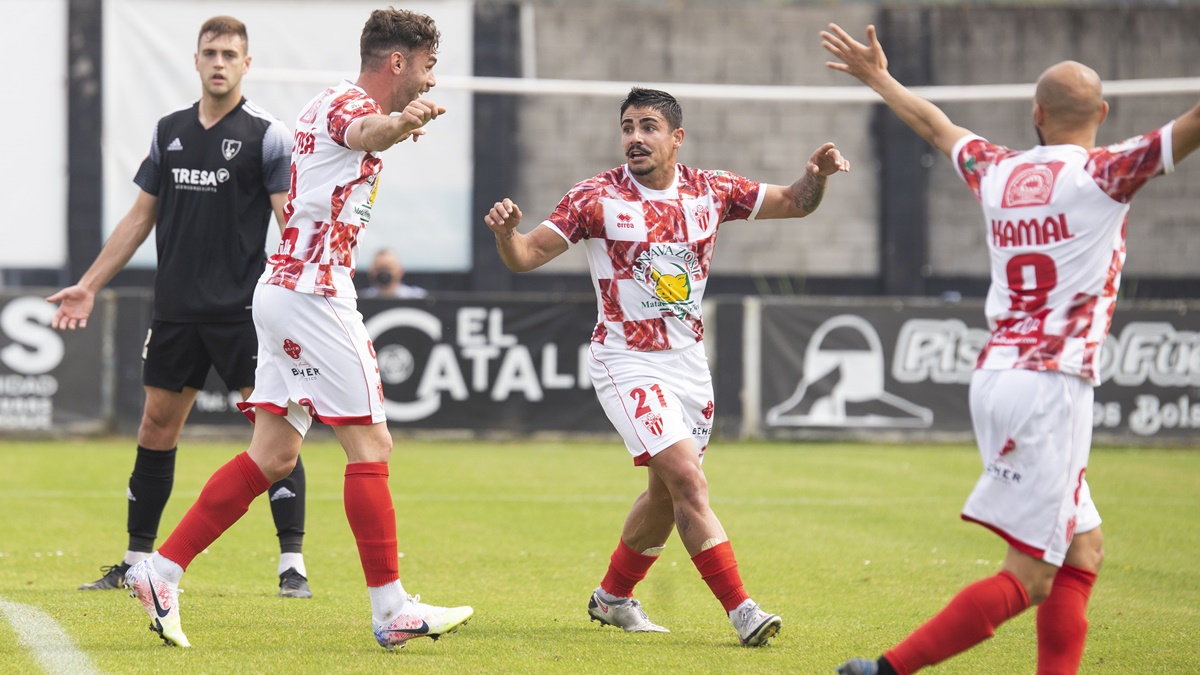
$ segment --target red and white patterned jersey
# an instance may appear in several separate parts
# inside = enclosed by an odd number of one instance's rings
[[[382,113],[381,106],[348,80],[319,94],[306,106],[298,119],[291,155],[291,183],[284,212],[286,225],[278,251],[268,259],[266,269],[259,281],[306,293],[353,298],[357,295],[352,282],[357,258],[359,233],[369,223],[383,160],[375,152],[355,151],[347,147],[345,137],[351,123],[365,116]]]
[[[677,163],[674,183],[665,190],[652,190],[638,183],[624,165],[575,185],[544,223],[572,244],[584,240],[598,303],[598,322],[591,340],[610,347],[638,351],[678,350],[697,343],[703,338],[702,301],[719,224],[728,220],[755,219],[765,193],[760,184],[729,172],[698,170]]]
[[[991,262],[991,282],[985,309],[992,335],[978,357],[977,369],[1007,369],[1054,370],[1078,376],[1094,385],[1099,384],[1098,359],[1110,327],[1126,251],[1126,224],[1130,199],[1151,178],[1173,171],[1171,124],[1115,145],[1088,150],[1076,145],[1038,146],[1023,153],[992,144],[973,134],[962,139],[954,146],[955,165],[983,207]]]

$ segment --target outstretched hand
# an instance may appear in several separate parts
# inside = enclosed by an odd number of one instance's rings
[[[94,305],[94,293],[79,285],[75,285],[63,289],[46,299],[51,303],[61,303],[52,320],[51,327],[57,330],[73,330],[77,328],[86,328],[87,322]]]
[[[847,172],[851,169],[849,161],[843,157],[832,142],[828,142],[819,147],[808,160],[806,167],[808,173],[821,176],[829,176],[839,172]]]
[[[869,25],[866,30],[867,45],[857,41],[838,25],[831,23],[828,31],[821,31],[822,45],[842,62],[825,62],[827,67],[850,74],[870,86],[879,78],[887,75],[887,59],[877,37],[874,25]]]

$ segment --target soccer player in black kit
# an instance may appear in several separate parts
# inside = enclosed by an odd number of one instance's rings
[[[143,352],[143,380],[146,397],[134,468],[127,487],[129,548],[120,564],[103,567],[103,578],[80,586],[81,591],[123,588],[126,569],[152,554],[161,516],[172,489],[177,445],[182,428],[211,367],[231,390],[240,390],[243,400],[253,390],[257,342],[251,314],[251,297],[265,263],[265,240],[272,210],[281,228],[289,183],[290,135],[283,124],[241,96],[241,81],[251,62],[245,25],[233,17],[220,16],[207,20],[200,29],[195,64],[203,86],[200,100],[159,119],[149,153],[133,181],[143,190],[79,283],[59,291],[47,300],[61,304],[52,322],[55,329],[85,328],[96,294],[128,261],[156,224],[157,264],[153,319]],[[268,493],[280,543],[279,596],[311,598],[301,549],[303,536],[305,475],[299,460],[292,474],[270,487]]]

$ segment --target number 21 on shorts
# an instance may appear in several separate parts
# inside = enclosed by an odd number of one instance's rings
[[[646,390],[640,387],[634,388],[629,392],[629,396],[636,401],[636,408],[634,414],[634,418],[639,418],[648,413],[653,409],[647,403],[648,401],[652,402],[656,397],[659,409],[666,408],[667,404],[660,385],[656,384],[652,384],[649,388],[654,396],[648,396]]]

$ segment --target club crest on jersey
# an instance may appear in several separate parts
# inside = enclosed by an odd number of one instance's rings
[[[242,143],[240,140],[230,139],[223,139],[221,149],[222,147],[222,153],[226,161],[232,160],[238,153],[242,147]]]
[[[1014,169],[1006,184],[1001,205],[1004,208],[1036,206],[1049,204],[1057,174],[1064,165],[1064,162],[1050,162],[1046,164],[1021,164]]]
[[[283,350],[292,360],[297,360],[301,357],[302,349],[299,344],[289,339],[285,339],[282,346]]]
[[[693,209],[693,215],[695,220],[701,231],[707,233],[710,224],[711,216],[711,211],[706,204],[696,204]]]
[[[655,412],[651,412],[644,416],[641,420],[643,424],[652,435],[656,436],[661,436],[663,432],[663,421],[661,415]]]

